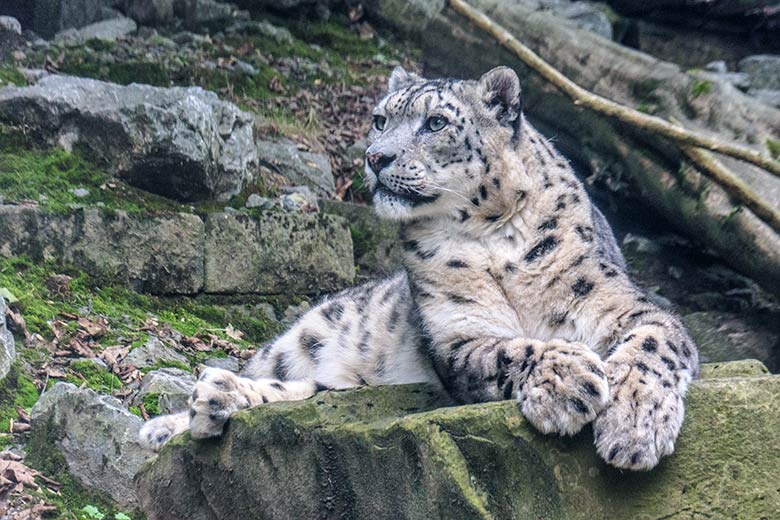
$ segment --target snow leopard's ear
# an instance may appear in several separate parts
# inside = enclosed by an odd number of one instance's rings
[[[491,110],[498,106],[496,116],[501,124],[513,127],[518,132],[521,118],[522,104],[520,81],[515,71],[508,67],[502,66],[493,69],[484,74],[478,82],[481,89],[482,99]]]
[[[388,91],[393,92],[410,86],[414,84],[423,82],[425,80],[418,75],[412,72],[408,72],[400,66],[396,66],[389,77],[388,86]]]

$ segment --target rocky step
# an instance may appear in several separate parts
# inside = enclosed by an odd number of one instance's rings
[[[127,508],[142,507],[150,519],[216,519],[238,514],[237,518],[333,518],[351,508],[355,518],[579,518],[590,511],[595,517],[635,518],[642,513],[657,515],[693,510],[721,518],[735,517],[731,513],[744,505],[745,518],[756,518],[778,506],[778,492],[771,487],[778,476],[770,452],[780,433],[776,414],[765,413],[780,394],[780,377],[770,375],[759,361],[747,360],[702,366],[702,380],[694,384],[688,403],[689,414],[675,455],[648,474],[627,474],[608,468],[595,455],[590,432],[564,439],[539,435],[526,424],[511,401],[456,407],[444,393],[422,384],[325,392],[305,401],[271,404],[235,415],[222,440],[192,441],[186,434],[174,440],[157,459],[135,440],[143,420],[127,411],[117,399],[61,382],[42,395],[32,412],[32,428],[28,452],[30,463],[54,476],[68,470],[83,487],[105,494]],[[144,382],[161,399],[192,383],[189,373],[178,379],[172,368],[150,372]],[[716,502],[720,486],[726,491]]]
[[[687,416],[675,453],[650,473],[627,473],[610,468],[597,457],[589,431],[569,439],[541,435],[527,424],[512,401],[453,407],[446,396],[427,386],[376,387],[351,391],[323,393],[305,401],[273,404],[235,414],[221,439],[195,442],[186,434],[171,442],[154,462],[145,465],[136,478],[139,504],[149,520],[253,518],[417,518],[484,519],[535,518],[556,519],[696,517],[721,518],[772,518],[780,511],[779,470],[773,450],[780,440],[780,418],[774,410],[780,395],[780,376],[769,376],[759,362],[743,362],[707,367],[702,372],[710,377],[693,383],[687,402]]]
[[[319,214],[287,214],[273,211],[253,213],[212,213],[202,216],[186,213],[140,214],[96,208],[76,209],[66,213],[54,212],[32,207],[0,205],[0,256],[9,257],[26,255],[35,261],[51,259],[71,264],[98,278],[126,285],[138,291],[156,294],[237,293],[277,294],[284,293],[304,294],[334,291],[350,285],[354,278],[352,243],[346,221],[338,216]]]

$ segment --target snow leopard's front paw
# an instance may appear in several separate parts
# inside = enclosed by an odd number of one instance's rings
[[[192,394],[189,414],[190,418],[190,426],[192,437],[198,439],[220,436],[226,423],[233,412],[250,406],[249,400],[241,391],[240,378],[230,371],[215,368],[207,368],[202,373]]]
[[[517,398],[524,416],[539,430],[544,433],[557,433],[563,435],[572,435],[580,431],[583,426],[593,420],[607,402],[609,391],[604,365],[599,356],[584,345],[556,340],[543,344],[529,345],[526,351],[527,375],[518,393]]]
[[[594,440],[598,453],[608,464],[622,469],[639,470],[649,470],[656,466],[662,457],[673,453],[674,445],[683,421],[684,411],[683,398],[668,381],[656,379],[641,362],[636,364],[607,362],[607,373],[610,384],[610,396],[608,404],[594,421]]]
[[[157,451],[174,436],[188,429],[189,425],[189,418],[187,412],[161,416],[148,420],[139,431],[139,441],[141,445],[150,450]]]

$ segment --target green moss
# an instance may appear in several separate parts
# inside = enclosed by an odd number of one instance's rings
[[[641,112],[648,114],[652,113],[651,105],[647,103],[641,103],[637,108],[638,111]]]
[[[354,256],[356,259],[376,249],[378,242],[377,237],[371,233],[371,230],[363,226],[350,224],[349,228],[351,234],[353,245]]]
[[[780,159],[780,139],[776,140],[772,139],[766,139],[766,145],[768,150],[771,156],[775,159]]]
[[[78,386],[84,385],[100,393],[110,394],[122,387],[122,381],[113,374],[102,368],[92,361],[88,360],[74,361],[70,366],[70,371],[73,373],[68,375],[65,380]]]
[[[24,373],[19,364],[13,364],[6,377],[0,384],[0,431],[6,432],[9,430],[10,420],[19,418],[17,407],[29,411],[38,399],[38,391],[30,377]]]
[[[18,132],[0,126],[0,172],[0,193],[6,201],[18,201],[31,200],[52,211],[66,211],[74,204],[91,206],[100,204],[108,209],[121,209],[129,212],[160,211],[180,209],[178,205],[169,200],[132,187],[123,182],[115,180],[104,170],[88,160],[79,152],[70,153],[60,149],[44,150],[21,149],[22,139]],[[73,191],[77,189],[86,189],[90,194],[78,198]],[[113,187],[108,187],[109,180]]]
[[[29,331],[50,340],[54,337],[50,322],[71,314],[93,319],[98,315],[108,321],[108,331],[91,347],[98,353],[104,346],[112,346],[120,343],[137,347],[148,341],[148,332],[140,330],[150,318],[156,319],[161,327],[169,326],[187,336],[193,336],[207,333],[231,342],[242,348],[249,348],[269,340],[281,332],[282,326],[274,320],[270,320],[254,306],[261,303],[271,303],[280,315],[288,305],[301,303],[306,298],[296,297],[258,298],[254,297],[233,297],[165,298],[138,294],[126,288],[99,285],[96,280],[77,270],[48,261],[35,263],[26,258],[0,258],[0,287],[5,287],[19,299],[16,305],[24,317]],[[112,374],[87,361],[74,363],[67,379],[77,385],[86,384],[91,388],[108,391],[122,387]],[[71,276],[70,289],[66,294],[50,294],[45,282],[54,274],[65,274]],[[37,366],[45,363],[49,354],[45,350],[28,348],[19,345],[19,355]],[[78,331],[75,320],[64,320],[67,326],[62,341],[66,343]],[[219,350],[192,354],[192,361],[197,363],[222,354]],[[229,337],[224,329],[230,324],[245,334],[242,340]],[[167,364],[163,366],[192,370],[187,365]]]
[[[28,84],[24,76],[14,67],[4,66],[0,66],[0,88],[8,85],[24,86]]]
[[[691,96],[694,98],[704,95],[709,94],[712,90],[713,86],[711,82],[707,80],[699,79],[695,79],[692,84],[691,89]]]
[[[144,396],[143,400],[143,404],[146,411],[150,416],[155,416],[160,415],[161,411],[159,407],[159,400],[160,394],[156,393],[151,393]]]

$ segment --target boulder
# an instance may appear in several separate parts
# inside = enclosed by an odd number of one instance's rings
[[[4,379],[10,370],[11,366],[16,358],[15,341],[13,336],[7,327],[5,318],[7,306],[4,297],[0,294],[0,382]]]
[[[701,362],[720,362],[752,358],[759,360],[774,370],[780,370],[780,356],[777,351],[780,346],[780,337],[777,330],[771,330],[740,314],[714,311],[704,311],[687,314],[682,318],[691,335],[699,348]]]
[[[132,19],[124,17],[118,17],[90,24],[80,29],[71,28],[57,33],[54,39],[56,43],[67,45],[80,45],[90,40],[99,40],[107,42],[112,42],[131,34],[137,30],[137,25]]]
[[[11,16],[0,16],[0,31],[9,31],[14,33],[18,35],[22,34],[21,24],[17,19]]]
[[[140,388],[133,401],[134,406],[147,402],[147,398],[152,398],[159,414],[167,414],[183,410],[187,408],[189,398],[194,390],[196,379],[191,373],[175,368],[163,368],[148,372],[142,380]],[[147,405],[147,412],[151,412]]]
[[[231,4],[214,0],[174,0],[174,12],[176,17],[184,20],[185,26],[191,29],[195,29],[202,26],[222,26],[226,25],[237,16],[243,17],[242,13],[238,12],[235,6]]]
[[[126,15],[140,24],[148,26],[158,26],[169,22],[173,20],[174,12],[174,0],[124,0],[124,8]]]
[[[57,213],[29,207],[0,205],[0,256],[8,257],[26,255],[37,261],[51,259],[73,264],[94,276],[129,286],[137,291],[159,294],[191,294],[199,292],[203,285],[203,245],[204,225],[202,220],[194,215],[179,213],[148,216],[95,208],[74,210],[69,213]]]
[[[134,348],[121,362],[121,366],[125,367],[134,366],[139,369],[149,368],[165,364],[172,364],[189,366],[189,360],[182,354],[161,342],[157,337],[151,336],[145,344]],[[152,380],[146,382],[151,384]]]
[[[17,17],[24,29],[30,29],[44,38],[51,38],[58,32],[70,28],[79,28],[104,19],[104,8],[110,3],[105,0],[2,0],[2,13]]]
[[[137,440],[142,420],[125,409],[117,399],[96,393],[92,390],[60,382],[42,395],[32,411],[32,426],[28,449],[27,463],[54,476],[65,469],[81,484],[87,488],[105,493],[124,508],[133,509],[138,505],[131,479],[146,460],[154,454],[141,447]]]
[[[750,89],[749,94],[753,96],[760,101],[768,105],[776,108],[780,108],[780,89],[775,90],[761,89]]]
[[[780,55],[755,55],[748,56],[739,61],[738,66],[738,70],[749,75],[751,88],[757,89],[780,90]]]
[[[354,273],[352,243],[346,221],[338,217],[320,214],[287,214],[279,212],[264,212],[256,217],[239,213],[213,213],[206,216],[205,263],[205,291],[212,293],[261,293],[268,294],[289,293],[296,294],[328,292],[344,288],[354,281]]]
[[[600,518],[773,518],[780,509],[779,471],[775,451],[780,438],[780,416],[776,411],[780,382],[778,375],[701,380],[693,384],[687,402],[687,417],[674,454],[651,472],[631,473],[610,468],[596,455],[590,430],[569,439],[541,435],[526,422],[513,401],[444,408],[451,402],[439,391],[427,386],[377,387],[343,392],[326,392],[301,402],[274,403],[234,414],[221,440],[193,441],[188,434],[177,437],[136,477],[141,507],[149,520],[259,518],[486,519],[534,518],[574,520]]]
[[[258,140],[257,147],[260,164],[270,169],[272,176],[279,179],[276,183],[281,183],[287,185],[306,185],[319,196],[329,198],[335,193],[335,183],[330,165],[327,157],[321,154],[312,153],[299,150],[293,142],[277,142]]]
[[[194,201],[212,199],[225,200],[238,193],[256,176],[257,154],[253,138],[253,122],[251,117],[230,103],[221,101],[215,94],[197,87],[162,88],[138,84],[123,86],[90,79],[53,75],[41,79],[35,86],[0,89],[0,122],[23,125],[40,138],[67,148],[79,147],[131,184],[145,190],[182,201]]]

